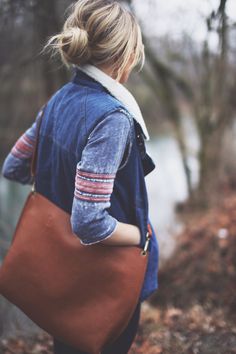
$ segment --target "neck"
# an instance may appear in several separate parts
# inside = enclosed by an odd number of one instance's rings
[[[104,72],[108,75],[115,80],[116,80],[116,77],[114,73],[114,69],[113,71],[112,68],[102,65],[96,65],[98,69],[102,70]]]

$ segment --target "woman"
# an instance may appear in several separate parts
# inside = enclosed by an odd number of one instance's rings
[[[71,214],[71,223],[73,231],[79,238],[81,243],[88,246],[98,242],[111,245],[136,245],[144,247],[146,233],[151,229],[152,233],[149,249],[148,265],[138,305],[126,329],[109,348],[104,349],[103,354],[123,354],[127,353],[134,339],[138,327],[141,303],[157,288],[158,250],[158,243],[148,216],[148,200],[144,177],[154,169],[155,165],[146,151],[144,140],[150,138],[140,110],[133,96],[122,84],[127,81],[131,70],[139,63],[144,64],[144,50],[140,28],[135,17],[118,2],[109,0],[79,0],[72,6],[72,10],[64,25],[62,32],[50,38],[45,48],[52,48],[55,53],[60,53],[62,61],[69,67],[73,66],[74,74],[71,80],[57,91],[48,101],[40,129],[35,184],[37,191]],[[6,178],[25,184],[31,184],[30,165],[35,138],[36,123],[41,112],[40,110],[34,122],[17,141],[4,161],[2,172]],[[54,337],[54,354],[78,354],[83,353]]]

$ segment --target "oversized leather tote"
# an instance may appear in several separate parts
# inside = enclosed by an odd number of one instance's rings
[[[32,188],[28,195],[14,232],[10,247],[0,268],[0,293],[7,299],[18,307],[32,320],[45,331],[67,344],[90,354],[98,354],[115,340],[124,330],[132,316],[140,296],[149,254],[148,245],[152,232],[149,223],[144,249],[138,246],[112,246],[98,243],[86,246],[81,244],[77,235],[73,233],[70,221],[70,215],[35,190],[35,182]],[[37,123],[37,132],[31,166],[31,174],[35,180],[36,162],[39,131],[43,115],[42,113]]]

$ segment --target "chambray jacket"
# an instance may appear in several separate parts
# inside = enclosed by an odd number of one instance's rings
[[[159,254],[158,243],[148,215],[148,199],[145,181],[145,176],[155,168],[155,164],[146,151],[142,129],[138,122],[134,119],[121,102],[111,95],[103,85],[75,67],[72,79],[55,93],[49,101],[45,110],[40,130],[37,165],[36,170],[36,190],[52,201],[71,215],[72,231],[80,237],[80,242],[85,245],[91,245],[111,236],[117,226],[117,220],[136,225],[140,228],[141,234],[140,248],[144,246],[147,224],[150,223],[153,233],[149,246],[149,259],[146,273],[139,301],[145,300],[152,292],[158,288],[158,262]],[[9,179],[31,184],[30,165],[35,138],[36,124],[42,110],[40,110],[33,125],[20,137],[4,161],[2,172],[5,177]]]

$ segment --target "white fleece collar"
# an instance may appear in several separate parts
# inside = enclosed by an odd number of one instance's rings
[[[121,102],[128,110],[133,117],[140,125],[142,129],[144,136],[145,140],[151,140],[144,120],[139,106],[136,100],[129,90],[123,85],[101,70],[97,67],[93,65],[89,64],[85,64],[80,66],[74,65],[107,88],[109,92]]]

